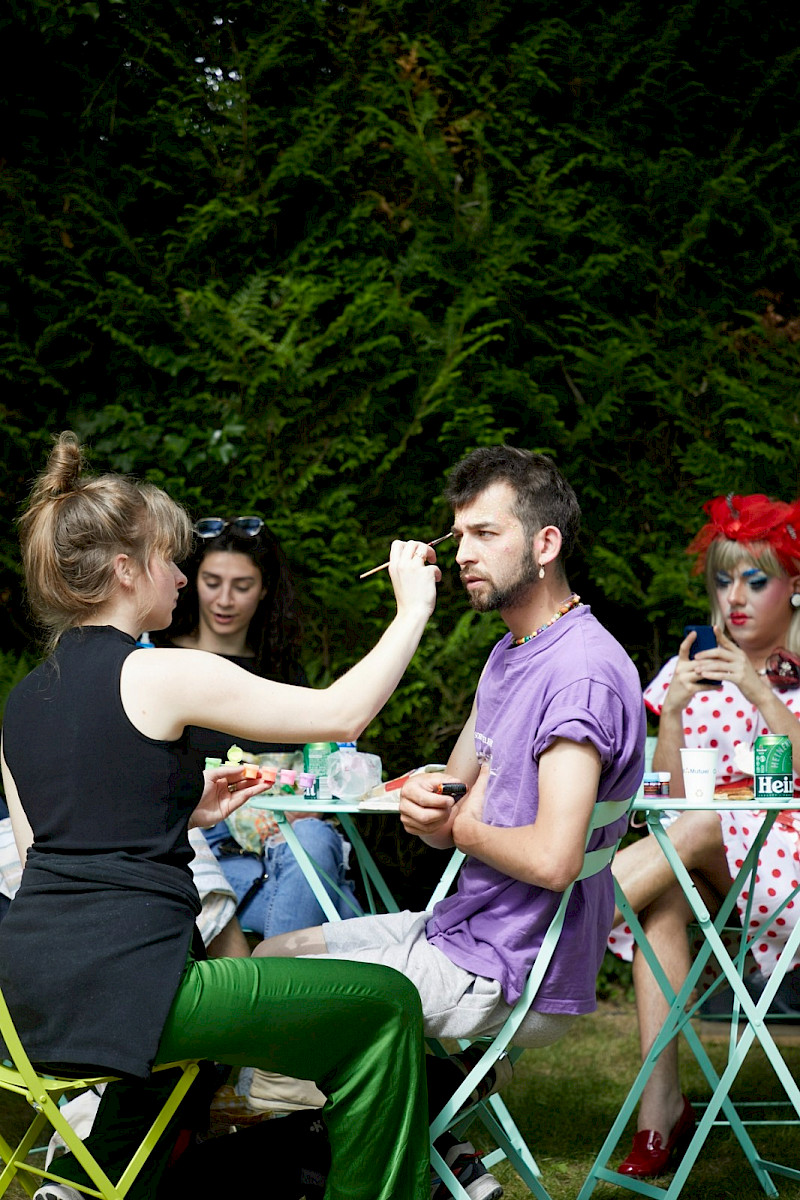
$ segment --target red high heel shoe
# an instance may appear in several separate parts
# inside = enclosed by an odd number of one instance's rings
[[[633,1140],[633,1148],[626,1158],[617,1169],[618,1173],[637,1178],[657,1177],[667,1169],[671,1159],[679,1160],[687,1148],[695,1131],[696,1119],[691,1105],[687,1098],[683,1096],[683,1111],[665,1144],[660,1133],[654,1130],[643,1130],[636,1133]]]

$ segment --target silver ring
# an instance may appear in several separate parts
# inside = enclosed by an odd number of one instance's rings
[[[236,791],[237,787],[236,783],[230,783],[227,785],[229,793],[233,793]]]

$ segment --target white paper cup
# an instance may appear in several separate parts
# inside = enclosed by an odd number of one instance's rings
[[[699,803],[707,803],[713,800],[716,778],[718,755],[718,750],[713,748],[680,748],[685,794],[686,800]]]

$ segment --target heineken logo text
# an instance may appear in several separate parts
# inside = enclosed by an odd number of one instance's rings
[[[761,775],[757,774],[754,779],[755,786],[754,790],[756,798],[775,796],[781,797],[793,795],[793,779],[791,774]]]

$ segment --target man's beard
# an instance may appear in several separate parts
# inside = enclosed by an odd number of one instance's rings
[[[484,612],[512,609],[527,601],[532,587],[539,582],[539,564],[535,561],[532,550],[528,549],[520,564],[517,577],[500,588],[494,588],[482,596],[468,591],[469,603],[475,611]]]

